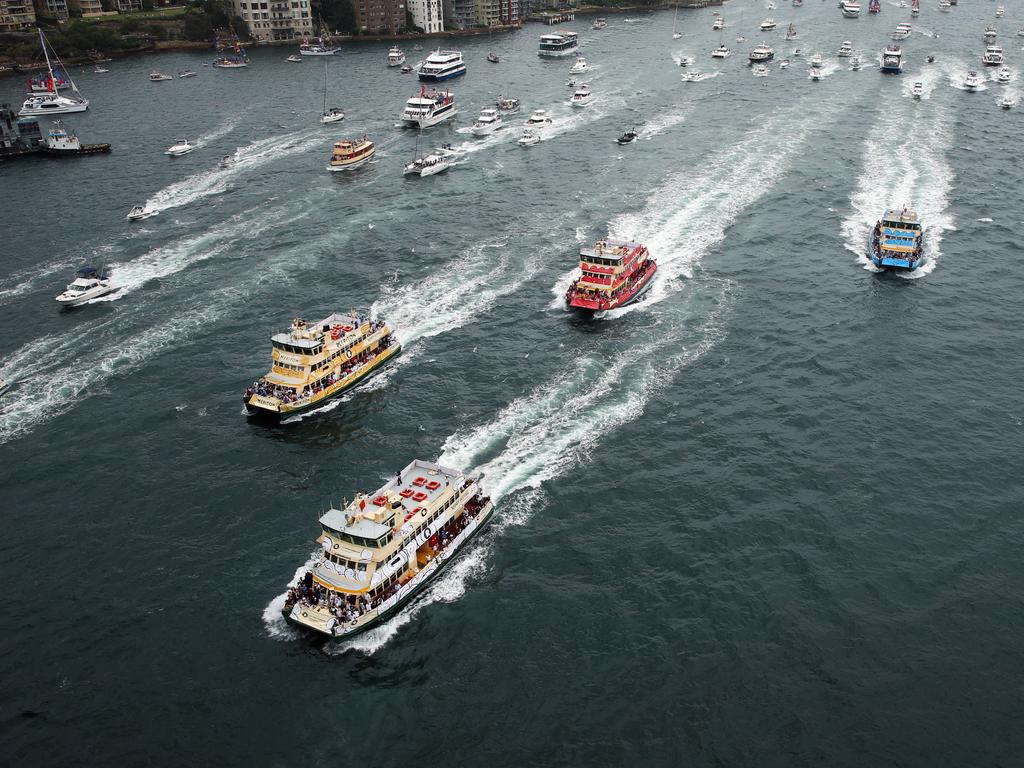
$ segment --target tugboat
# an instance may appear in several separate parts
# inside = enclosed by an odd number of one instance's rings
[[[581,275],[569,288],[565,296],[568,307],[588,313],[603,312],[628,305],[638,299],[651,284],[657,268],[646,247],[638,243],[606,239],[597,242],[593,248],[582,248],[579,252]]]
[[[334,143],[332,155],[326,169],[333,172],[351,170],[359,167],[368,162],[375,154],[375,145],[365,135],[357,141],[347,140],[341,140]]]
[[[385,322],[360,315],[334,313],[316,323],[308,323],[300,318],[294,318],[289,331],[272,335],[272,367],[269,373],[259,379],[246,389],[243,400],[248,413],[278,419],[312,409],[342,394],[367,378],[400,352],[401,346],[390,327]]]
[[[83,267],[76,272],[75,279],[56,298],[57,302],[66,307],[77,307],[92,300],[119,290],[116,286],[112,286],[108,275],[104,274],[92,267]]]
[[[76,135],[67,131],[60,120],[55,120],[53,126],[49,131],[47,138],[41,146],[41,151],[45,154],[65,156],[74,155],[85,155],[105,153],[109,153],[111,148],[110,143],[82,144]]]
[[[619,145],[625,145],[634,142],[638,138],[638,134],[635,128],[631,128],[616,140]]]
[[[341,642],[390,618],[437,576],[493,517],[493,504],[479,486],[480,478],[433,462],[414,460],[383,486],[371,494],[357,494],[354,500],[338,509],[330,508],[319,520],[318,548],[312,567],[297,576],[295,584],[290,586],[282,611],[285,621]]]
[[[888,209],[876,224],[871,235],[868,255],[874,265],[882,270],[888,268],[913,272],[924,262],[923,242],[923,232],[919,217],[912,209]]]

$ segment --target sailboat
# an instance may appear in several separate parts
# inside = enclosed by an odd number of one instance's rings
[[[47,41],[41,29],[37,29],[46,62],[48,75],[46,80],[47,90],[42,93],[31,93],[24,103],[19,113],[19,117],[82,112],[87,110],[89,106],[89,101],[81,96],[79,91],[70,74],[53,51],[53,57],[63,71],[68,72],[66,78],[69,83],[73,95],[60,95],[56,89],[54,73]]]
[[[920,11],[919,0],[911,0],[911,15],[915,17],[919,15]]]
[[[320,124],[328,124],[341,121],[345,119],[345,115],[344,111],[337,107],[332,107],[328,110],[327,103],[328,77],[328,69],[327,64],[325,61],[324,72],[323,109],[320,119]]]
[[[792,40],[797,38],[797,34],[794,23],[790,23],[787,30],[785,38],[787,40]]]
[[[233,44],[226,46],[222,43],[219,37],[215,37],[215,48],[219,56],[213,61],[212,66],[216,68],[240,68],[248,66],[249,60],[246,53],[233,29],[232,28]],[[232,49],[230,53],[226,51]]]
[[[880,4],[880,0],[870,0],[869,5],[869,14],[879,14],[881,9]]]
[[[673,27],[672,39],[680,39],[683,35],[677,31],[678,9],[678,0],[675,4]]]

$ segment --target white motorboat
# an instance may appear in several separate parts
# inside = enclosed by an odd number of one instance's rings
[[[1024,37],[1024,27],[1022,27],[1022,28],[1018,30],[1017,35],[1019,37]]]
[[[755,64],[752,70],[752,74],[757,77],[766,77],[769,73],[767,65],[763,64]]]
[[[736,35],[736,41],[737,43],[741,43],[745,41],[745,37],[741,34]]]
[[[286,59],[287,62],[296,63],[302,63],[303,59],[301,55],[297,54],[290,54]]]
[[[23,117],[73,113],[86,111],[89,106],[89,101],[82,97],[69,73],[63,76],[69,85],[73,95],[63,95],[58,92],[58,85],[51,59],[49,47],[41,28],[39,31],[40,43],[45,57],[48,75],[46,82],[46,90],[41,93],[30,93],[24,102],[18,116]],[[66,71],[54,51],[53,58],[65,73]]]
[[[597,30],[603,29],[607,27],[607,21],[604,17],[600,17],[594,20],[592,25],[592,29]]]
[[[729,56],[731,52],[729,48],[723,43],[714,50],[711,54],[712,58],[725,58]]]
[[[75,278],[55,300],[64,307],[76,307],[93,300],[118,290],[118,288],[112,285],[109,276],[102,273],[92,267],[83,267],[76,272]]]
[[[999,101],[1000,105],[1004,110],[1008,110],[1015,106],[1015,100],[1011,95],[1007,94]]]
[[[850,70],[853,71],[859,71],[862,67],[862,61],[861,56],[858,54],[851,59]]]
[[[503,123],[498,110],[494,108],[484,108],[477,119],[473,124],[470,131],[476,136],[485,136],[490,134],[503,127]]]
[[[1012,75],[1008,67],[1004,66],[997,71],[995,77],[996,81],[1001,84],[1006,84],[1011,82]]]
[[[681,56],[677,62],[680,67],[686,67],[692,65],[694,62],[694,58],[687,56]]]
[[[173,80],[172,76],[160,72],[154,71],[149,74],[148,79],[152,82],[156,82]]]
[[[841,45],[837,52],[837,56],[841,58],[847,58],[853,56],[853,49],[851,41],[844,41]]]
[[[690,71],[682,75],[681,80],[683,82],[700,82],[709,78],[711,75],[707,73],[702,73],[698,71]]]
[[[790,65],[790,61],[787,59],[783,59],[785,60],[780,61],[779,65],[780,69],[787,69]]]
[[[525,125],[532,127],[536,127],[551,124],[552,120],[544,109],[536,109],[531,113],[530,117],[526,120]]]
[[[139,221],[153,216],[158,215],[159,211],[149,209],[142,205],[137,205],[132,207],[126,217],[130,221]]]
[[[972,92],[976,91],[981,86],[981,79],[977,73],[978,72],[971,71],[967,73],[964,79],[963,84],[965,90]]]
[[[1004,16],[1005,10],[1004,6],[1000,5],[995,8],[995,18],[1001,18]]]
[[[224,155],[219,163],[219,168],[224,169],[231,167],[235,162],[235,155]]]
[[[941,12],[950,12],[952,5],[948,0],[942,0],[938,5],[938,10]]]
[[[769,18],[760,23],[760,29],[762,32],[776,30],[777,24],[773,18]]]
[[[570,105],[576,107],[585,107],[592,103],[593,99],[593,94],[588,84],[581,84],[574,92],[570,100]]]
[[[721,30],[725,28],[725,24],[724,17],[720,16],[716,16],[712,26],[712,30]]]
[[[766,63],[770,61],[774,58],[774,50],[764,42],[760,45],[755,47],[748,56],[748,60],[751,65],[759,63]]]
[[[451,145],[446,144],[426,155],[416,159],[404,167],[403,175],[417,175],[424,177],[443,172],[449,168],[456,153],[452,150]]]
[[[924,93],[924,86],[922,82],[918,81],[914,82],[911,91],[911,95],[915,100],[919,100],[923,97]]]
[[[499,96],[496,102],[496,106],[500,114],[507,115],[517,114],[520,110],[520,103],[517,98],[511,97]]]
[[[809,62],[811,69],[820,69],[824,63],[822,55],[819,53],[815,53],[811,58]]]
[[[406,74],[411,73],[414,69],[413,65],[407,64],[403,64],[400,69],[401,74]]]
[[[328,124],[338,122],[345,119],[345,114],[343,110],[337,107],[327,108],[321,115],[320,120],[320,124]]]
[[[847,18],[859,18],[861,11],[861,5],[855,0],[846,0],[840,4],[840,6],[843,16]]]
[[[997,31],[995,27],[989,24],[984,31],[982,36],[984,41],[987,44],[994,43],[997,38]]]
[[[423,61],[418,70],[418,78],[422,81],[441,81],[465,75],[466,68],[461,51],[451,50],[443,50],[437,49]]]
[[[587,72],[589,70],[589,66],[585,58],[581,54],[577,54],[576,60],[570,69],[570,74],[579,74]]]
[[[792,57],[796,58],[800,58],[803,54],[802,49],[798,48],[795,48],[792,52]]]
[[[1003,65],[1004,61],[1003,51],[1001,47],[997,45],[988,45],[985,52],[982,56],[982,64],[985,66],[999,66]]]
[[[94,69],[93,72],[97,74],[105,73],[109,73],[109,69],[97,65]]]
[[[581,84],[578,80],[574,78],[570,78],[566,83],[567,87],[574,90]]]
[[[911,37],[912,33],[912,27],[909,23],[903,22],[898,24],[891,36],[891,39],[898,41],[902,41]]]
[[[810,80],[815,82],[819,81],[823,78],[823,74],[821,70],[817,68],[812,68],[808,70],[808,76]]]
[[[410,127],[427,128],[454,117],[457,112],[453,95],[447,91],[442,92],[435,90],[428,92],[424,85],[418,95],[407,100],[406,106],[401,116],[403,126]]]
[[[387,66],[392,67],[399,67],[405,63],[406,57],[403,51],[398,46],[393,46],[388,50],[387,61]]]
[[[187,70],[178,72],[178,79],[186,79],[196,77],[196,73],[190,70]]]
[[[176,157],[190,153],[195,149],[195,145],[191,144],[187,139],[183,139],[170,146],[165,152],[166,155]]]
[[[539,133],[527,129],[518,140],[517,143],[522,146],[531,146],[540,143],[541,139]]]

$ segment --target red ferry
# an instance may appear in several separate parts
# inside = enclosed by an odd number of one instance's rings
[[[597,242],[594,247],[580,249],[580,264],[582,275],[571,285],[566,294],[566,300],[569,307],[592,312],[605,311],[628,305],[640,297],[651,284],[657,265],[643,244],[606,239]]]

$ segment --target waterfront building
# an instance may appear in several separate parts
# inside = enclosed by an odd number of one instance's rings
[[[412,16],[414,26],[418,27],[426,33],[434,33],[442,31],[444,27],[444,20],[442,0],[408,0],[408,8]]]
[[[14,31],[34,26],[36,21],[35,10],[31,0],[0,0],[0,31]]]
[[[69,9],[80,13],[83,17],[87,17],[103,15],[105,11],[100,0],[68,0]],[[133,10],[141,10],[141,2],[136,0],[136,6]],[[120,7],[117,7],[119,11],[123,12]]]
[[[141,0],[116,0],[116,7],[119,13],[126,13],[140,11],[142,10],[142,4]],[[86,2],[93,3],[98,7],[100,4],[99,0],[80,0],[84,6]]]
[[[35,0],[35,8],[37,16],[46,17],[61,20],[66,20],[69,16],[67,0]]]
[[[233,0],[234,12],[248,24],[252,37],[260,41],[276,41],[297,39],[312,36],[314,32],[313,21],[309,0]]]

